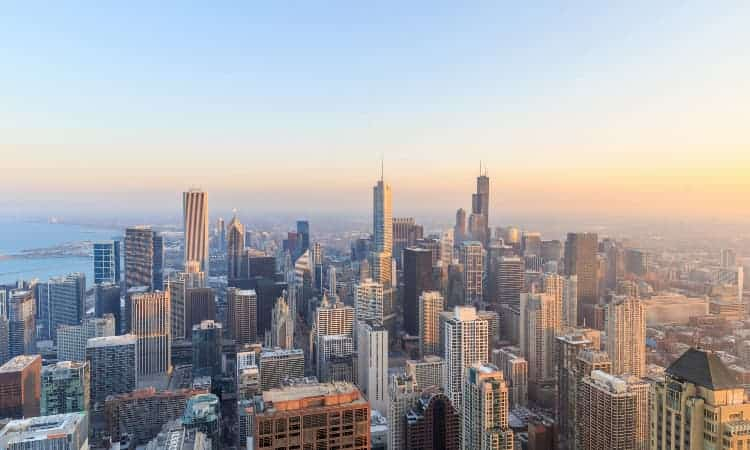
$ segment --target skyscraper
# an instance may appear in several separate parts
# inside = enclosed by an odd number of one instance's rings
[[[468,305],[477,304],[482,301],[483,289],[483,248],[481,243],[477,241],[465,241],[461,243],[460,252],[460,261],[464,269],[464,302]]]
[[[577,395],[576,424],[578,449],[585,450],[618,449],[647,450],[649,446],[649,425],[648,421],[649,387],[648,383],[636,377],[618,377],[595,369],[591,375],[583,378],[579,383]]]
[[[164,239],[162,235],[158,233],[154,233],[153,238],[153,258],[152,281],[152,290],[164,290],[164,283],[163,274],[165,255]],[[186,271],[188,271],[189,263],[186,267]]]
[[[226,249],[227,267],[227,276],[229,280],[246,278],[246,274],[242,273],[244,251],[245,247],[245,229],[235,214],[227,227],[227,245]]]
[[[439,314],[444,311],[445,303],[444,299],[440,293],[436,291],[423,291],[419,298],[419,308],[418,319],[420,343],[420,353],[423,355],[436,355],[440,353],[439,342],[440,331],[439,328]]]
[[[89,411],[90,393],[90,368],[87,362],[63,361],[44,367],[41,372],[41,415],[45,416],[49,415],[79,412],[85,412]]]
[[[639,377],[644,376],[646,361],[645,353],[646,345],[646,322],[644,306],[637,298],[622,296],[617,296],[607,307],[607,313],[606,326],[607,332],[606,349],[612,360],[614,374],[627,374]]]
[[[461,411],[462,405],[463,387],[466,382],[466,369],[477,363],[486,363],[488,356],[488,323],[477,316],[476,309],[470,306],[456,306],[453,314],[447,317],[444,323],[444,352],[447,365],[447,373],[445,391],[456,409]]]
[[[192,369],[193,377],[209,376],[214,377],[222,374],[222,347],[223,329],[222,324],[210,320],[206,320],[192,327]]]
[[[358,371],[357,384],[368,399],[372,408],[387,415],[388,409],[388,331],[379,324],[363,322],[357,322],[357,331]]]
[[[354,286],[355,304],[355,319],[361,321],[374,321],[383,324],[384,306],[383,285],[370,279],[358,283]]]
[[[404,258],[403,271],[404,284],[403,297],[404,329],[409,335],[417,336],[419,332],[418,316],[419,304],[419,298],[423,291],[434,290],[432,274],[432,258],[431,251],[419,248],[408,248],[403,251]]]
[[[156,292],[138,294],[131,296],[131,333],[137,337],[137,351],[139,375],[164,374],[171,372],[171,327],[170,323],[171,317],[169,292],[155,291]]]
[[[154,258],[155,245],[154,240],[155,233],[149,226],[139,225],[139,226],[128,227],[125,234],[124,245],[125,282],[126,290],[133,287],[146,286],[153,289],[155,275]]]
[[[42,364],[42,359],[40,355],[21,355],[15,357],[0,367],[0,418],[17,418],[38,416],[40,412],[40,397],[41,385],[40,376]]]
[[[258,327],[257,320],[257,293],[253,290],[242,290],[231,287],[226,292],[227,305],[228,336],[236,341],[237,345],[248,344],[258,342],[258,338],[257,331]]]
[[[370,450],[370,407],[358,389],[350,383],[301,383],[262,392],[262,401],[256,402],[254,437],[256,448],[269,449],[287,449],[292,441],[300,448],[310,449],[345,448],[355,450]],[[329,418],[328,420],[318,420],[322,417]],[[279,427],[282,423],[290,426]]]
[[[523,262],[520,257],[514,256],[500,256],[497,265],[497,274],[498,302],[502,304],[508,304],[519,305],[521,291],[523,290],[524,278]]]
[[[381,173],[381,178],[373,188],[373,236],[374,252],[380,252],[392,254],[393,246],[392,234],[393,230],[392,219],[392,206],[391,185],[384,183]]]
[[[490,236],[489,229],[489,208],[490,180],[486,172],[482,173],[480,164],[480,174],[477,178],[476,193],[472,195],[472,213],[470,217],[470,229],[473,239],[480,242],[484,245],[488,245]]]
[[[338,361],[351,360],[354,354],[354,345],[352,336],[346,335],[322,335],[317,342],[317,350],[316,373],[319,380],[325,382],[346,381],[338,378],[343,374],[335,373],[332,369],[334,360]],[[347,381],[353,381],[354,373],[345,375],[351,375]]]
[[[559,318],[555,314],[555,298],[546,294],[521,294],[520,343],[522,355],[528,360],[530,392],[534,397],[538,399],[542,385],[555,380],[556,374],[554,370],[555,335],[559,327]]]
[[[456,212],[456,218],[454,228],[454,237],[456,246],[462,242],[467,239],[466,218],[466,212],[463,208],[459,208]]]
[[[676,448],[688,449],[711,448],[734,449],[747,448],[748,431],[750,427],[750,403],[746,399],[743,388],[729,368],[724,364],[716,353],[691,347],[666,369],[665,378],[651,385],[651,406],[650,417],[651,450],[668,450]]]
[[[8,319],[9,335],[8,356],[10,358],[21,355],[34,353],[36,349],[36,321],[34,312],[35,308],[35,299],[32,291],[21,289],[12,290],[8,304]]]
[[[94,280],[95,284],[106,282],[120,284],[120,262],[121,256],[119,240],[104,241],[93,243]]]
[[[192,189],[183,193],[183,213],[184,235],[184,260],[187,265],[187,261],[198,261],[200,265],[200,270],[209,274],[209,244],[208,197],[207,193],[198,189]]]
[[[116,323],[114,316],[110,314],[106,314],[100,318],[85,318],[79,325],[64,325],[59,327],[57,335],[57,352],[58,360],[63,361],[85,361],[85,351],[88,339],[99,337],[114,336],[117,334]]]
[[[440,242],[440,257],[443,267],[446,268],[451,264],[453,260],[455,236],[455,231],[452,229],[448,229],[443,231],[441,235]]]
[[[413,376],[404,374],[391,375],[389,379],[389,400],[390,398],[388,413],[388,449],[401,450],[406,449],[406,413],[414,406],[419,394],[418,386]]]
[[[86,348],[86,362],[90,365],[91,383],[91,404],[92,408],[97,404],[103,405],[107,396],[121,393],[132,392],[136,387],[138,375],[136,352],[137,336],[129,334],[125,335],[94,338],[88,340]]]
[[[578,320],[581,324],[585,319],[587,323],[593,324],[593,308],[597,303],[599,298],[598,289],[598,264],[597,260],[598,242],[598,237],[596,233],[568,233],[565,244],[564,261],[565,275],[576,275],[578,282]]]
[[[413,377],[420,391],[433,387],[443,388],[446,383],[446,362],[442,357],[434,355],[428,355],[418,360],[406,360],[406,373]]]
[[[274,349],[262,351],[259,357],[260,386],[261,390],[265,391],[271,389],[280,387],[285,380],[292,380],[304,377],[304,361],[305,357],[303,351],[299,349],[281,350],[283,349]]]
[[[528,402],[528,361],[520,355],[520,350],[516,347],[504,347],[499,349],[493,350],[493,362],[503,373],[504,378],[509,390],[509,401],[512,408],[520,406],[526,406]]]
[[[402,253],[404,249],[415,246],[417,240],[423,238],[423,227],[415,223],[414,217],[406,217],[404,218],[393,218],[393,255],[401,268],[402,262]]]
[[[94,289],[95,297],[95,317],[100,318],[107,314],[111,314],[114,318],[115,322],[115,331],[120,332],[123,322],[120,294],[120,285],[104,282],[96,285]]]
[[[513,450],[513,432],[508,425],[509,404],[508,390],[501,371],[495,365],[477,363],[467,369],[466,384],[464,385],[463,406],[462,449],[467,450],[478,449]]]
[[[310,242],[310,228],[308,220],[298,220],[296,224],[297,232],[297,251],[296,255],[298,256],[311,249]]]
[[[728,269],[737,267],[737,260],[736,253],[733,249],[727,248],[723,248],[725,249],[721,249],[720,256],[720,267]]]
[[[64,277],[51,278],[46,284],[47,288],[47,294],[49,301],[49,324],[50,336],[54,339],[56,339],[57,328],[62,325],[72,325],[79,324],[83,318],[85,312],[86,282],[84,273],[72,273]]]
[[[268,342],[271,347],[278,347],[284,349],[292,349],[294,346],[294,338],[295,322],[292,316],[290,308],[284,296],[280,296],[277,300],[272,311],[271,318],[271,327]]]

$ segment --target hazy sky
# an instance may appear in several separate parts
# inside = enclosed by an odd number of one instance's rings
[[[208,190],[215,210],[314,211],[370,211],[371,188],[379,173],[379,158],[384,154],[387,179],[392,183],[396,215],[442,212],[449,218],[458,207],[469,207],[479,160],[485,161],[492,179],[491,209],[495,218],[507,214],[583,214],[750,219],[750,2],[539,2],[521,7],[518,2],[332,1],[326,2],[222,2],[218,5],[156,2],[19,2],[3,5],[0,32],[0,215],[91,212],[180,211],[179,191],[196,184]]]

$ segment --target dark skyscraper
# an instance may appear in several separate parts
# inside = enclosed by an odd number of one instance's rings
[[[585,319],[586,323],[594,324],[593,308],[598,301],[598,278],[597,274],[598,266],[597,256],[598,246],[598,237],[596,233],[568,233],[565,244],[564,261],[565,275],[578,275],[578,319],[580,324]]]
[[[103,317],[106,314],[112,314],[115,319],[115,331],[118,335],[122,327],[122,314],[120,298],[120,286],[112,283],[101,283],[96,285],[95,290],[95,316],[99,318]]]
[[[440,449],[447,450],[460,450],[461,417],[455,409],[447,396],[436,391],[427,391],[418,399],[417,404],[406,416],[406,438],[407,448],[418,450]]]
[[[47,284],[47,292],[49,303],[49,324],[50,336],[56,340],[56,335],[57,327],[61,325],[76,325],[80,323],[84,316],[86,289],[85,275],[82,273],[72,273],[64,277],[51,278]]]
[[[467,239],[466,220],[466,212],[463,208],[459,208],[456,213],[456,219],[454,229],[454,243],[457,245],[463,241]]]
[[[490,184],[489,178],[486,173],[481,173],[481,165],[480,167],[480,174],[477,178],[477,184],[476,193],[472,195],[472,213],[470,217],[470,222],[469,226],[473,239],[478,241],[487,246],[490,237],[489,226],[489,206]]]
[[[245,252],[245,229],[235,214],[227,228],[227,239],[226,254],[227,262],[227,276],[229,281],[242,278],[242,263]]]
[[[163,290],[164,288],[163,278],[164,256],[164,246],[163,237],[157,233],[153,233],[153,275],[152,290]]]
[[[305,220],[299,220],[296,225],[297,227],[297,256],[302,255],[305,251],[310,249],[310,231],[309,222]]]
[[[423,291],[433,290],[432,265],[432,251],[420,248],[406,248],[404,252],[404,293],[403,298],[404,328],[407,333],[413,336],[417,336],[419,332],[418,312],[419,310],[419,297]]]
[[[223,329],[222,324],[210,320],[206,320],[192,327],[192,371],[194,377],[205,376],[216,376],[221,374],[222,356],[222,347]]]
[[[9,348],[8,357],[13,357],[25,354],[30,354],[36,352],[36,319],[34,314],[35,304],[33,292],[28,290],[13,290],[11,292],[8,310],[9,334]]]
[[[126,289],[143,286],[153,289],[154,278],[154,233],[150,226],[136,226],[127,228],[124,241],[124,254],[125,276]]]

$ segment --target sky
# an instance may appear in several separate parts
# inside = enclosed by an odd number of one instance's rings
[[[231,2],[14,2],[3,6],[0,33],[0,216],[110,214],[143,211],[175,215],[180,209],[180,192],[194,185],[209,191],[213,211],[318,212],[368,214],[382,157],[387,181],[393,186],[394,215],[442,214],[449,220],[457,207],[468,207],[481,160],[492,180],[491,209],[494,220],[521,215],[626,217],[635,221],[648,217],[750,221],[750,26],[750,3],[687,1],[637,2],[451,2],[415,1]]]

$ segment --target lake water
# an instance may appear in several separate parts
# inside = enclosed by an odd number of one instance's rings
[[[85,241],[94,241],[110,239],[122,235],[123,230],[97,228],[85,226],[66,224],[52,224],[44,222],[28,222],[5,220],[0,220],[0,255],[7,255],[16,254],[24,250],[54,247],[61,244]],[[42,280],[72,272],[82,272],[86,274],[87,286],[91,286],[93,282],[93,262],[91,257],[47,257],[0,259],[0,283],[11,283],[22,279],[27,280],[35,278]]]

